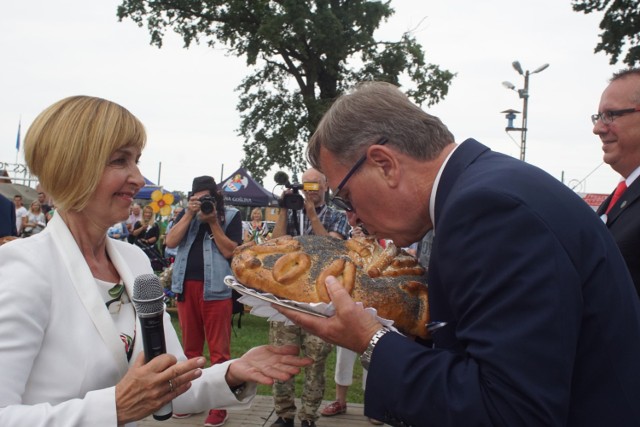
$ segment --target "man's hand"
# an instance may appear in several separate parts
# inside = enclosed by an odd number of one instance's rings
[[[363,353],[366,349],[371,338],[382,326],[371,314],[366,312],[361,304],[357,304],[335,277],[329,275],[326,281],[327,290],[336,310],[335,315],[329,318],[323,318],[273,305],[275,309],[306,330],[328,342],[349,349],[358,353]]]
[[[304,197],[304,207],[307,215],[311,220],[313,217],[317,217],[317,213],[316,212],[314,203],[311,197]]]

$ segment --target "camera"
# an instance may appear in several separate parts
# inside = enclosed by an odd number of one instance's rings
[[[284,194],[278,201],[279,206],[283,208],[295,210],[301,210],[304,206],[304,199],[302,195],[300,195],[299,190],[312,191],[316,191],[320,188],[318,183],[310,183],[300,184],[298,183],[290,184],[288,175],[284,172],[280,171],[274,175],[274,180],[278,185],[283,185],[287,188],[292,190],[292,193]]]
[[[205,214],[209,214],[213,212],[215,208],[216,202],[215,198],[209,195],[208,195],[201,197],[199,200],[201,204],[200,207],[201,212]]]

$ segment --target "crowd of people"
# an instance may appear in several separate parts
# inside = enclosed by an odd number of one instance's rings
[[[603,160],[620,175],[620,183],[596,212],[556,179],[536,167],[495,152],[473,138],[458,142],[445,124],[416,105],[393,84],[376,82],[361,83],[333,103],[311,136],[306,154],[311,167],[302,174],[304,205],[300,210],[281,208],[272,232],[257,207],[243,228],[241,211],[226,204],[212,176],[195,177],[188,197],[161,228],[151,207],[134,203],[133,196],[145,184],[136,163],[145,145],[145,130],[137,118],[118,104],[97,97],[70,97],[53,104],[34,121],[25,138],[25,159],[44,190],[26,207],[21,196],[0,200],[0,303],[7,302],[0,314],[0,362],[6,373],[0,392],[0,424],[128,425],[149,415],[172,400],[176,419],[208,410],[205,427],[222,426],[228,418],[227,408],[248,407],[259,383],[271,385],[277,418],[271,427],[294,427],[296,416],[303,427],[315,427],[321,416],[339,416],[347,411],[347,392],[358,355],[364,369],[365,413],[371,423],[414,426],[635,426],[640,418],[640,299],[640,114],[640,68],[616,72],[602,94],[597,113],[592,116],[593,132],[602,140]],[[224,282],[235,247],[248,242],[260,243],[284,235],[326,235],[345,240],[364,233],[406,248],[428,269],[430,316],[436,325],[428,342],[414,341],[382,325],[357,304],[332,275],[325,280],[336,314],[326,319],[276,306],[294,325],[270,321],[268,342],[235,359],[230,358],[232,294]],[[164,329],[168,353],[145,363],[131,290],[135,276],[152,271],[147,248],[154,247],[171,260],[171,290],[176,296],[182,343],[167,320]],[[336,400],[320,410],[326,383],[325,360],[336,347]],[[304,372],[301,406],[296,408],[294,375]],[[205,368],[203,345],[210,349],[210,367]]]

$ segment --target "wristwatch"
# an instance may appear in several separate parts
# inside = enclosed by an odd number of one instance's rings
[[[363,368],[368,370],[370,363],[373,351],[380,338],[391,330],[386,327],[382,327],[382,328],[375,332],[370,341],[364,353],[360,356],[360,360]]]

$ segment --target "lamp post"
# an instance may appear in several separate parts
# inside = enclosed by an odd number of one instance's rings
[[[520,160],[525,161],[528,110],[529,88],[529,76],[540,72],[546,69],[550,64],[545,64],[530,72],[529,70],[523,71],[519,61],[515,61],[511,64],[517,72],[524,77],[524,87],[521,89],[516,89],[514,84],[505,80],[502,84],[508,89],[514,90],[518,93],[519,97],[523,99],[522,123],[520,128],[516,128],[512,126],[515,115],[518,112],[514,110],[508,110],[502,112],[507,114],[508,125],[506,129],[507,132],[512,131],[521,131],[520,156]]]

